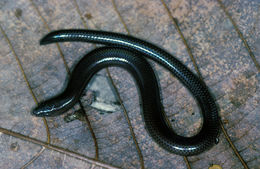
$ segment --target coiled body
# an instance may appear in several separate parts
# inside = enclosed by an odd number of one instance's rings
[[[40,104],[31,114],[38,116],[52,116],[62,114],[76,103],[80,97],[85,87],[93,75],[102,68],[110,66],[119,66],[124,68],[132,74],[139,89],[143,108],[143,117],[146,129],[155,142],[168,151],[176,154],[188,156],[198,154],[209,148],[215,143],[219,133],[219,120],[217,107],[213,98],[204,83],[185,66],[179,61],[168,53],[152,44],[130,36],[115,33],[89,30],[61,30],[47,34],[40,42],[40,44],[47,44],[55,42],[75,41],[79,41],[97,43],[114,47],[102,48],[92,51],[81,60],[74,69],[66,89],[59,95]],[[182,83],[192,94],[196,100],[203,116],[203,125],[200,131],[197,135],[190,137],[185,137],[177,135],[166,122],[164,115],[157,83],[156,78],[151,67],[143,57],[150,58],[163,66],[182,82]]]

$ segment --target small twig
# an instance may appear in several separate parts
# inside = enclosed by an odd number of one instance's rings
[[[21,169],[24,169],[34,162],[35,160],[39,158],[39,156],[43,153],[46,148],[44,147],[42,147],[38,153],[34,155],[35,156],[31,158],[31,160],[22,166]]]
[[[184,160],[188,169],[192,169],[191,168],[190,164],[186,156],[184,156]]]

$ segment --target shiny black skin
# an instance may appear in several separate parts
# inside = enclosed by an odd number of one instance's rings
[[[47,44],[57,42],[77,41],[97,43],[114,47],[98,49],[93,51],[82,59],[75,68],[67,87],[64,92],[57,96],[40,104],[32,113],[34,116],[52,116],[61,114],[73,106],[78,100],[91,77],[100,69],[106,67],[113,65],[123,67],[132,74],[137,83],[141,96],[143,112],[143,117],[146,129],[155,142],[168,151],[173,153],[185,156],[195,155],[201,153],[215,144],[219,134],[219,123],[218,110],[214,100],[207,88],[205,84],[184,65],[174,57],[165,51],[152,44],[131,36],[116,33],[90,30],[60,30],[47,34],[40,42],[40,44]],[[150,58],[166,68],[176,77],[180,80],[183,85],[190,91],[197,102],[203,116],[203,126],[197,135],[190,137],[184,137],[176,134],[167,123],[164,115],[157,83],[152,69],[143,57]]]

